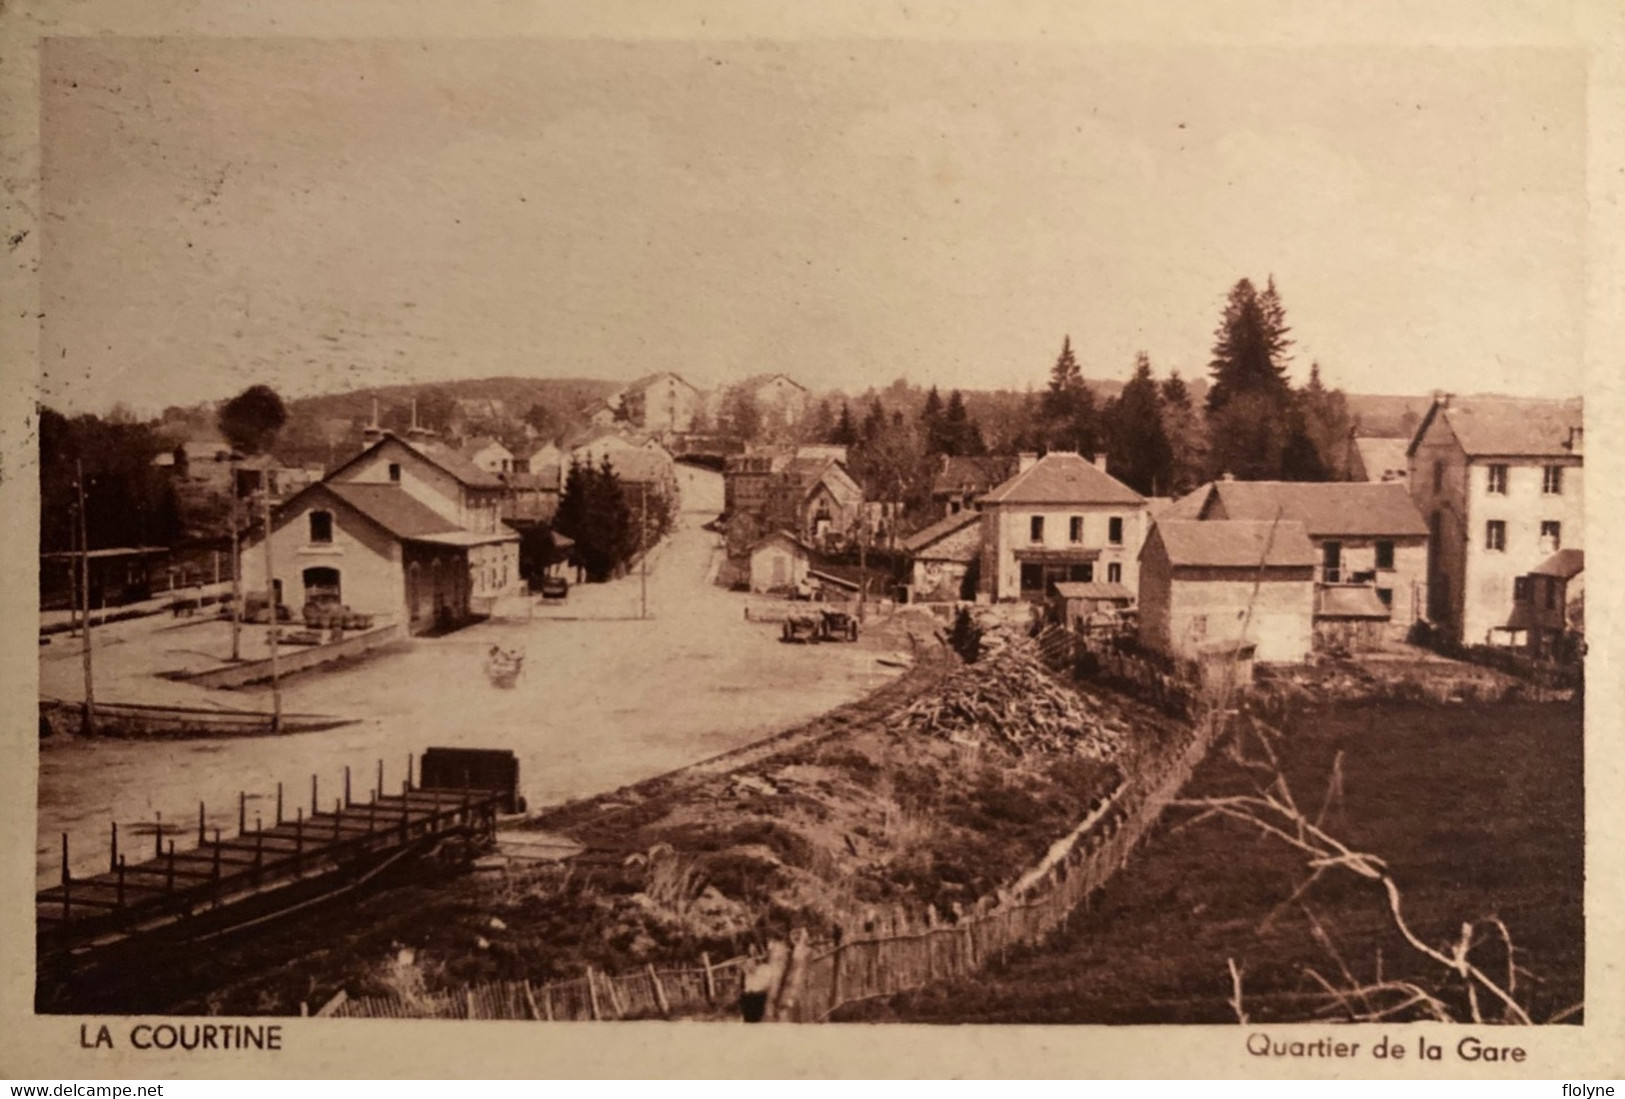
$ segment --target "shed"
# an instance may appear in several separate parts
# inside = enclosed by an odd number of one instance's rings
[[[1392,611],[1381,599],[1371,585],[1320,585],[1315,592],[1314,641],[1316,651],[1349,652],[1374,651],[1380,649]]]
[[[1300,521],[1198,520],[1164,518],[1155,523],[1140,555],[1139,628],[1143,644],[1172,656],[1192,658],[1211,642],[1245,641],[1255,645],[1258,661],[1296,663],[1306,659],[1312,648],[1316,554]]]
[[[788,591],[808,579],[811,557],[810,548],[794,535],[781,530],[770,533],[754,544],[750,552],[749,586],[752,592]]]
[[[1122,613],[1134,605],[1135,595],[1122,584],[1106,582],[1067,582],[1056,582],[1051,585],[1049,602],[1052,619],[1082,633],[1093,628],[1110,627],[1119,622]]]

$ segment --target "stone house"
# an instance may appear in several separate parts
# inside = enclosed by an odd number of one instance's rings
[[[1515,582],[1560,550],[1584,548],[1584,494],[1583,401],[1573,400],[1439,395],[1421,421],[1409,447],[1409,490],[1429,530],[1430,550],[1427,567],[1427,616],[1445,638],[1464,644],[1514,644],[1521,635],[1512,618]]]
[[[1199,660],[1216,645],[1251,645],[1260,662],[1301,663],[1312,651],[1317,555],[1299,521],[1158,519],[1140,551],[1138,605],[1140,640],[1145,646],[1177,658]]]
[[[1144,498],[1105,472],[1103,459],[1093,463],[1072,452],[1054,451],[1041,458],[1028,454],[1020,456],[1016,474],[981,497],[982,551],[978,592],[995,602],[1043,601],[1052,583],[1105,581],[1137,591],[1138,556],[1149,522]]]

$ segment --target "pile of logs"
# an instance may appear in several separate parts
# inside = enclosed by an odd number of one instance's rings
[[[950,676],[937,695],[920,698],[902,712],[904,727],[955,741],[992,739],[1018,755],[1072,752],[1104,761],[1115,757],[1128,730],[1119,720],[1091,707],[1085,697],[1057,681],[1046,669],[1035,645],[1028,640],[1010,640]]]

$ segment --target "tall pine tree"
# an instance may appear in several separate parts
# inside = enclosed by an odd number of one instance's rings
[[[1148,355],[1142,351],[1137,355],[1135,371],[1115,402],[1114,413],[1109,419],[1111,436],[1110,456],[1114,474],[1127,485],[1144,495],[1168,494],[1173,474],[1173,454],[1163,423],[1161,394],[1153,376]]]
[[[1218,412],[1235,397],[1249,393],[1284,398],[1290,387],[1286,375],[1290,342],[1279,295],[1271,276],[1264,292],[1259,293],[1249,279],[1241,278],[1231,290],[1220,325],[1215,334],[1216,340],[1210,365],[1212,380],[1207,399],[1208,413]]]
[[[1059,356],[1051,371],[1049,386],[1042,395],[1040,407],[1044,444],[1048,449],[1073,450],[1084,455],[1091,455],[1099,449],[1100,439],[1099,416],[1094,396],[1084,380],[1070,343],[1070,337],[1066,336]]]

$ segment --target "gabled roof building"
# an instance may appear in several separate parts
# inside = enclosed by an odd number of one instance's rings
[[[1421,422],[1408,448],[1410,493],[1429,531],[1430,550],[1427,566],[1428,617],[1446,638],[1465,644],[1515,644],[1528,641],[1513,614],[1516,582],[1560,550],[1584,547],[1584,433],[1582,400],[1438,395]]]

